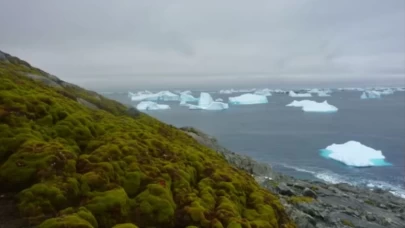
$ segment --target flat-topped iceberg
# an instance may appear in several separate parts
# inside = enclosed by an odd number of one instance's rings
[[[381,91],[380,92],[381,95],[389,95],[394,94],[395,91],[393,89],[389,88],[387,89],[385,89]]]
[[[324,91],[320,91],[316,94],[320,97],[327,97],[332,96],[330,94]]]
[[[288,107],[304,107],[306,105],[313,104],[311,103],[316,103],[315,101],[307,100],[301,100],[299,101],[295,100],[289,104],[285,105]]]
[[[295,93],[294,91],[290,91],[289,94],[290,97],[311,97],[313,96],[309,93]]]
[[[233,97],[229,97],[229,103],[237,105],[244,105],[257,104],[261,104],[268,103],[267,97],[263,95],[260,95],[248,93],[239,96]]]
[[[237,90],[233,89],[224,89],[219,91],[220,94],[225,94],[240,93],[248,93],[253,92],[257,89],[253,88],[251,89],[241,89]]]
[[[157,104],[156,102],[150,101],[142,101],[135,107],[139,110],[161,110],[170,109],[170,106],[165,104]]]
[[[254,94],[266,96],[272,96],[271,90],[266,88],[267,89],[256,90],[254,93]]]
[[[201,92],[200,97],[198,103],[198,105],[192,105],[190,104],[188,105],[189,109],[194,110],[222,110],[230,108],[228,107],[230,106],[226,103],[214,101],[210,94],[205,92]]]
[[[219,93],[222,94],[231,94],[237,92],[236,90],[232,89],[222,89],[224,90],[220,90]]]
[[[321,90],[316,88],[314,89],[310,89],[306,92],[311,93],[315,93],[324,92]]]
[[[297,101],[295,100],[291,103],[286,105],[286,106],[291,107],[301,107],[303,111],[308,112],[337,112],[338,110],[338,108],[332,105],[328,104],[328,102],[327,101],[321,102],[317,102],[309,100],[305,100]]]
[[[361,99],[376,99],[381,98],[381,93],[377,91],[373,91],[373,90],[371,91],[364,91],[361,96]]]
[[[180,96],[169,91],[163,91],[156,93],[151,93],[148,91],[146,92],[139,92],[134,94],[129,92],[129,95],[132,101],[141,101],[145,100],[150,101],[178,101],[180,98]]]
[[[322,150],[321,151],[321,156],[332,159],[343,163],[349,166],[359,167],[382,166],[387,166],[392,165],[385,161],[385,157],[382,152],[366,146],[356,141],[349,141],[342,144],[333,144]]]

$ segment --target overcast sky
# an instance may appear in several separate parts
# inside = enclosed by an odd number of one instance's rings
[[[405,84],[405,0],[203,0],[154,1],[136,0],[72,0],[66,1],[44,0],[0,0],[0,49],[25,60],[63,79],[92,89],[158,87],[205,87],[211,84],[217,84],[221,87],[246,86],[313,86],[399,84]]]

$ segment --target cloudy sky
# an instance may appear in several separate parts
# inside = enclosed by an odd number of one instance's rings
[[[206,87],[214,84],[221,87],[256,86],[313,86],[399,84],[405,84],[405,0],[399,0],[227,0],[163,0],[159,1],[149,0],[85,0],[56,1],[52,0],[0,0],[0,49],[24,59],[65,80],[94,89],[157,87]]]

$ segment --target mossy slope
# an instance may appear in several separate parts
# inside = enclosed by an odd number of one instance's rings
[[[148,116],[137,112],[92,92],[62,81],[8,54],[6,59],[0,59],[0,181],[1,191],[9,191],[18,192],[17,196],[21,213],[31,225],[40,224],[40,227],[154,227],[265,227],[295,227],[287,217],[278,199],[269,192],[262,190],[250,175],[231,166],[217,153],[196,143],[192,138],[174,127],[162,123]],[[53,81],[61,86],[50,86],[26,76],[31,73]],[[91,109],[78,102],[78,97],[97,106],[97,110]]]

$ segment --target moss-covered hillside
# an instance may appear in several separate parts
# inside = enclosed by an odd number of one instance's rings
[[[250,175],[231,166],[219,155],[213,151],[200,145],[189,136],[177,129],[94,93],[65,82],[10,55],[0,52],[0,193],[11,192],[15,193],[19,211],[29,225],[45,228],[67,227],[71,228],[110,227],[122,228],[143,227],[226,227],[230,228],[267,227],[271,228],[284,227],[295,227],[290,221],[277,198],[269,192],[261,189]]]

